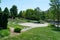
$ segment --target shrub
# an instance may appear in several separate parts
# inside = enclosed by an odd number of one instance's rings
[[[7,27],[7,30],[10,31],[10,29],[11,28]]]
[[[6,12],[7,9],[5,9],[3,13],[2,11],[0,14],[0,28],[3,29],[7,29],[8,18],[8,14]]]
[[[16,28],[15,27],[14,32],[20,33],[21,32],[21,28]]]
[[[29,20],[27,20],[27,22],[32,22]]]
[[[1,31],[3,29],[1,28],[0,28]]]
[[[40,22],[42,24],[46,23],[42,20],[37,21]]]
[[[0,38],[3,37],[8,36],[10,34],[9,30],[5,29],[6,30],[0,30]]]
[[[49,24],[48,27],[57,27],[53,24]]]

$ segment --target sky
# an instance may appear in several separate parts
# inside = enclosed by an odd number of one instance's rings
[[[49,7],[49,0],[1,0],[0,6],[2,9],[2,10],[6,7],[8,7],[9,10],[12,6],[12,5],[16,5],[18,9],[18,11],[23,10],[29,9],[29,8],[33,9],[37,7],[38,7],[42,10],[44,11],[48,9],[49,9],[50,5]]]

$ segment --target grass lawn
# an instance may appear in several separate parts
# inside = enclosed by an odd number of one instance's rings
[[[53,29],[49,27],[40,27],[42,28],[38,27],[40,28],[35,28],[22,33],[18,36],[10,37],[3,39],[4,40],[60,40],[60,32],[58,31],[51,30]]]
[[[0,30],[0,39],[9,35],[10,35],[10,33],[9,29],[3,29],[5,30]]]

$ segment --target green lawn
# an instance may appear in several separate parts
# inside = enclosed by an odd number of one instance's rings
[[[10,35],[10,33],[9,29],[3,29],[5,30],[0,30],[0,39],[5,37],[9,35]]]
[[[43,27],[41,28],[35,28],[22,33],[18,36],[10,37],[9,37],[5,39],[2,40],[60,40],[60,32],[58,31],[51,30],[53,29],[49,27]]]

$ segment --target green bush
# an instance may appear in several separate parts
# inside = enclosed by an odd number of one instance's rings
[[[42,20],[37,21],[40,22],[42,24],[44,24],[46,22]]]
[[[27,20],[27,22],[32,22],[29,20]]]
[[[20,33],[21,32],[21,28],[16,28],[15,27],[14,32]]]
[[[10,29],[11,28],[7,27],[7,30],[10,31]]]
[[[9,30],[5,29],[6,30],[0,30],[0,38],[3,37],[8,36],[10,34]]]
[[[3,29],[1,28],[0,28],[1,31]]]
[[[48,27],[57,27],[53,24],[49,24]]]
[[[0,28],[3,29],[7,29],[8,17],[7,9],[8,10],[6,7],[5,10],[2,12],[0,12]]]

